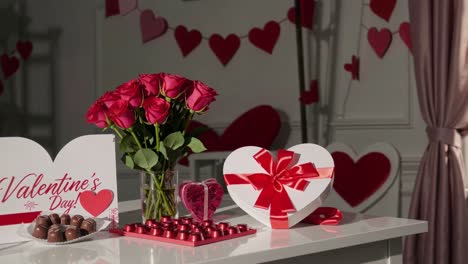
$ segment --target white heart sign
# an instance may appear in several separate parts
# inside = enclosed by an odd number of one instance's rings
[[[318,145],[308,143],[294,146],[285,151],[281,150],[277,151],[278,158],[274,159],[271,153],[259,147],[250,146],[240,148],[232,152],[225,160],[223,170],[228,192],[235,203],[248,214],[266,226],[273,228],[290,228],[305,218],[323,203],[331,189],[333,180],[334,162],[329,152],[324,148]]]

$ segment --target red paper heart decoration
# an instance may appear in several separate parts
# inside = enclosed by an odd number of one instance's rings
[[[367,38],[370,45],[375,52],[379,58],[382,58],[385,54],[389,47],[392,40],[392,34],[390,30],[386,28],[382,28],[379,32],[375,27],[373,27],[368,30]]]
[[[3,94],[4,90],[3,82],[0,80],[0,96]]]
[[[8,55],[4,54],[0,57],[0,62],[2,69],[3,74],[5,79],[7,79],[16,72],[19,67],[19,61],[15,56],[9,57]]]
[[[125,15],[129,13],[135,9],[137,8],[137,0],[119,0],[118,3],[120,14]]]
[[[402,40],[406,45],[410,51],[411,52],[413,52],[413,48],[412,43],[410,29],[410,24],[407,22],[403,22],[402,24],[401,22],[399,29],[399,33],[400,37]]]
[[[193,29],[195,30],[188,31],[186,27],[182,25],[180,25],[176,27],[174,35],[175,35],[176,41],[179,46],[180,50],[182,51],[183,57],[185,57],[201,43],[202,37],[201,33],[197,30]]]
[[[224,193],[221,185],[214,179],[208,179],[201,183],[193,182],[189,181],[182,183],[179,189],[179,195],[184,205],[191,214],[195,220],[200,221],[211,219],[214,213],[221,203],[222,197]],[[205,201],[207,206],[205,216]]]
[[[305,105],[309,105],[315,103],[317,103],[319,100],[319,96],[318,81],[316,80],[312,80],[310,84],[310,90],[307,91],[307,90],[302,93],[299,99],[300,102]]]
[[[301,3],[301,22],[302,26],[312,30],[313,26],[314,15],[315,7],[315,0],[301,0],[300,5]],[[291,7],[288,11],[287,17],[288,16],[289,21],[294,24],[295,22],[295,7]]]
[[[394,9],[396,4],[396,0],[371,0],[369,6],[370,4],[370,9],[378,16],[387,21],[389,21]]]
[[[92,216],[96,217],[100,215],[106,209],[107,209],[112,202],[113,198],[113,192],[108,189],[103,189],[96,194],[92,191],[85,191],[81,193],[79,197],[80,203],[82,205],[83,209],[90,213]]]
[[[271,55],[275,46],[280,34],[280,25],[275,21],[270,21],[265,24],[263,29],[258,28],[254,28],[250,30],[248,36],[251,43],[257,47],[265,51]]]
[[[119,0],[106,0],[105,3],[105,16],[108,17],[117,15],[120,13],[119,4]]]
[[[233,34],[229,35],[225,38],[218,34],[213,34],[209,39],[209,43],[210,47],[222,64],[225,65],[229,63],[229,62],[240,47],[240,39],[237,35]]]
[[[155,17],[155,16],[152,10],[147,9],[141,12],[140,17],[140,26],[142,37],[143,44],[150,41],[164,34],[167,30],[168,25],[166,20],[162,17]]]
[[[352,62],[344,65],[344,69],[349,72],[350,72],[352,76],[352,80],[359,80],[359,59],[357,56],[353,55],[352,58]]]
[[[33,46],[31,42],[29,41],[18,41],[16,44],[16,48],[17,50],[20,54],[23,60],[27,60],[30,56],[32,52],[33,48]]]
[[[341,152],[333,152],[332,154],[335,164],[335,177],[333,186],[336,192],[348,203],[353,207],[357,206],[368,198],[382,186],[390,175],[391,167],[390,161],[384,154],[377,152],[371,152],[363,156],[355,163],[351,157],[347,153]]]

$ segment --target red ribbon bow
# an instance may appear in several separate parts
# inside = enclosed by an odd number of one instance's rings
[[[328,178],[332,177],[333,169],[327,168],[318,169],[310,162],[298,165],[292,166],[294,163],[295,153],[287,150],[278,150],[277,162],[267,150],[262,149],[253,156],[257,162],[268,173],[238,174],[225,174],[224,177],[227,185],[236,184],[251,184],[255,190],[261,191],[255,203],[255,207],[267,210],[270,208],[270,220],[273,228],[288,228],[288,218],[287,213],[295,212],[296,210],[284,186],[287,186],[299,191],[304,191],[309,183],[306,179]]]

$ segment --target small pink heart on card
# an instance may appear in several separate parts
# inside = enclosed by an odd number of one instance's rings
[[[92,216],[96,217],[98,216],[109,207],[113,200],[113,194],[112,190],[107,189],[103,189],[96,194],[92,191],[85,191],[81,193],[79,197],[81,206],[82,205],[83,209],[90,213]]]
[[[152,10],[147,9],[141,12],[140,19],[140,25],[143,44],[144,43],[148,42],[162,35],[166,32],[168,27],[167,22],[163,17],[155,17],[155,16]]]
[[[179,191],[180,197],[184,205],[191,214],[195,220],[200,221],[211,219],[214,213],[221,203],[222,197],[224,193],[221,185],[214,179],[209,179],[199,183],[197,182],[187,181],[181,184]]]
[[[120,13],[121,15],[125,15],[129,13],[135,9],[137,8],[137,0],[119,0],[118,2]]]

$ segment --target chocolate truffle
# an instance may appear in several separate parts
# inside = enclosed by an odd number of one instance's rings
[[[67,241],[75,239],[79,237],[80,235],[80,230],[75,226],[69,226],[65,231],[65,238]]]
[[[39,224],[37,224],[34,229],[32,233],[32,236],[40,239],[47,239],[47,234],[48,230],[47,226]]]
[[[55,214],[50,214],[49,217],[51,221],[52,224],[60,224],[61,220],[60,222],[60,218],[59,215],[54,213]]]
[[[62,214],[60,218],[61,222],[61,224],[66,225],[70,225],[70,221],[71,221],[70,215],[66,214]]]
[[[48,227],[52,224],[50,220],[49,216],[45,215],[43,215],[39,216],[36,220],[36,224],[39,225],[43,225],[47,227]]]
[[[74,215],[71,220],[70,225],[71,225],[75,226],[80,227],[84,219],[83,216],[79,215]]]
[[[47,239],[49,243],[53,243],[62,242],[64,241],[64,235],[63,231],[62,231],[58,228],[50,228],[48,232]]]
[[[82,233],[84,229],[84,232],[86,234],[90,234],[96,232],[96,221],[93,219],[89,218],[85,220],[84,220],[81,225],[80,228],[82,229]]]

